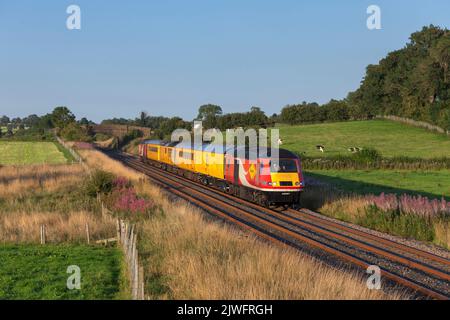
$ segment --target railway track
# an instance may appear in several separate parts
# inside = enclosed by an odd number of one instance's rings
[[[172,193],[194,204],[212,214],[252,232],[263,238],[276,243],[304,250],[309,248],[316,252],[325,252],[329,255],[338,258],[342,261],[365,269],[373,264],[379,266],[383,277],[415,291],[421,295],[430,297],[434,299],[450,300],[450,260],[443,257],[348,226],[323,217],[306,209],[296,210],[278,210],[262,207],[256,204],[226,194],[215,188],[203,185],[188,179],[178,174],[165,171],[143,163],[138,158],[122,153],[107,153],[113,158],[143,173]]]

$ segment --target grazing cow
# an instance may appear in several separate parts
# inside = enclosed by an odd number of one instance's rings
[[[326,148],[322,145],[317,145],[316,148],[323,153],[325,149]]]
[[[349,151],[353,153],[356,153],[361,151],[362,149],[363,148],[355,147],[349,147],[348,150]]]

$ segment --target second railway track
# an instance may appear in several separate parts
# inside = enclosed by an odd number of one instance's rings
[[[280,211],[262,207],[248,201],[233,197],[218,190],[193,181],[175,173],[168,172],[143,163],[137,158],[123,153],[109,152],[110,156],[145,174],[174,194],[200,207],[204,210],[247,229],[268,240],[297,248],[301,248],[305,243],[313,248],[321,250],[359,267],[366,268],[371,265],[379,266],[384,277],[429,297],[436,299],[450,299],[450,260],[432,253],[362,231],[321,217],[314,213],[307,210],[284,210]]]

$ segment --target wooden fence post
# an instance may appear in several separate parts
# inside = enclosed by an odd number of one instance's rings
[[[46,232],[45,225],[41,225],[40,228],[40,241],[42,245],[46,243]]]
[[[144,292],[144,273],[143,268],[141,265],[139,268],[139,298],[140,300],[144,300],[145,299]]]
[[[90,232],[88,223],[86,223],[86,231],[87,243],[89,246],[90,242]]]

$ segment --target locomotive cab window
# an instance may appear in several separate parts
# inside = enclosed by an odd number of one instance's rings
[[[270,161],[270,166],[272,174],[273,173],[292,173],[297,172],[297,167],[295,161],[291,159],[280,159],[278,162],[274,161]]]

